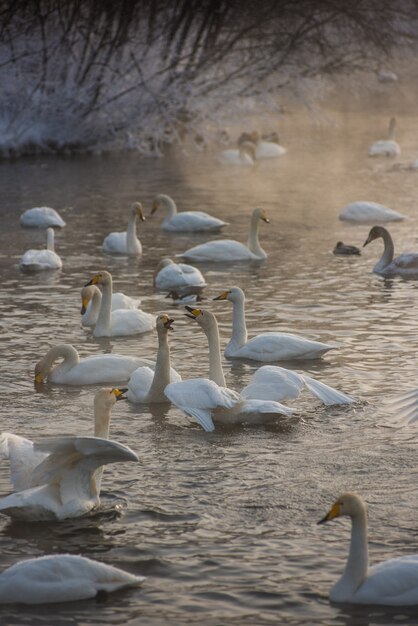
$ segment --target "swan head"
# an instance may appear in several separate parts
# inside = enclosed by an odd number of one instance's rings
[[[110,273],[106,271],[102,271],[97,273],[92,277],[90,281],[85,284],[84,287],[87,287],[91,285],[108,284],[112,282],[112,278]]]
[[[87,309],[89,303],[92,299],[97,289],[98,288],[94,285],[87,285],[89,286],[84,286],[81,291],[81,298],[82,304],[80,312],[81,315],[84,315]]]
[[[249,155],[254,162],[256,159],[256,147],[254,143],[250,140],[248,141],[243,141],[243,142],[239,144],[239,149],[240,153],[243,153]]]
[[[35,384],[42,384],[48,376],[52,369],[52,365],[44,358],[41,358],[35,366],[34,379]]]
[[[223,292],[212,300],[228,300],[232,302],[241,302],[245,300],[245,295],[242,289],[238,287],[233,287]]]
[[[334,503],[328,512],[317,524],[323,524],[338,517],[344,516],[348,516],[352,518],[358,517],[364,515],[366,510],[366,506],[362,497],[355,493],[351,492],[346,492],[339,497]]]
[[[168,195],[164,194],[158,194],[153,200],[151,211],[151,215],[152,215],[162,206],[168,206],[174,202]]]
[[[146,219],[143,213],[143,208],[141,203],[140,202],[136,202],[132,204],[131,209],[131,213],[136,216],[136,217],[142,221],[145,221]]]
[[[174,319],[170,318],[168,314],[166,313],[162,313],[157,316],[156,321],[156,326],[157,332],[158,334],[162,333],[166,333],[170,330],[173,330],[172,324],[174,323]]]
[[[265,210],[261,208],[255,208],[253,211],[253,216],[254,216],[263,221],[266,223],[270,223],[270,219],[269,219]]]
[[[381,226],[373,226],[370,231],[366,240],[362,247],[364,247],[374,240],[383,237],[385,233],[388,233],[387,229]]]
[[[199,325],[205,332],[217,324],[216,316],[210,311],[191,307],[189,306],[185,306],[186,310],[189,311],[185,315],[191,319],[195,320]]]
[[[94,408],[100,410],[105,411],[109,411],[117,401],[126,399],[126,396],[124,394],[129,390],[126,388],[112,388],[108,387],[106,388],[101,388],[96,394],[94,398]]]

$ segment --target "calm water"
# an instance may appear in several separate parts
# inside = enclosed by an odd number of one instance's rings
[[[205,236],[174,236],[161,233],[159,213],[138,229],[145,252],[141,260],[105,258],[100,248],[103,238],[109,231],[124,230],[129,204],[140,199],[148,214],[154,193],[170,193],[182,209],[203,209],[231,222],[224,236],[246,241],[250,210],[256,205],[267,209],[272,223],[260,227],[261,243],[270,256],[263,266],[202,267],[209,284],[204,304],[218,314],[224,344],[230,333],[231,304],[210,299],[235,283],[246,291],[249,334],[274,329],[298,333],[339,346],[319,362],[284,363],[355,396],[359,401],[354,407],[325,408],[306,394],[294,402],[295,418],[285,427],[238,428],[206,434],[175,409],[118,403],[113,414],[111,436],[135,449],[141,463],[108,466],[103,483],[103,510],[95,517],[62,523],[18,524],[0,520],[1,569],[25,557],[64,552],[79,553],[148,577],[143,587],[110,596],[104,604],[93,601],[38,607],[1,607],[1,624],[59,625],[81,624],[206,624],[210,625],[418,623],[414,611],[330,606],[327,592],[344,567],[349,543],[349,522],[316,526],[336,496],[346,489],[361,491],[369,504],[371,561],[418,551],[417,496],[417,427],[388,428],[393,419],[384,403],[398,392],[417,386],[418,367],[416,321],[418,282],[383,280],[370,272],[381,251],[381,242],[374,242],[357,258],[337,258],[330,253],[337,240],[362,246],[370,227],[345,225],[336,218],[342,206],[358,199],[375,200],[411,216],[410,220],[390,226],[398,252],[417,248],[417,172],[390,171],[392,160],[368,160],[367,145],[381,136],[387,119],[351,117],[321,128],[290,117],[283,122],[282,142],[290,149],[285,157],[242,170],[218,166],[211,154],[188,152],[148,161],[133,154],[62,159],[42,158],[0,164],[2,385],[1,428],[32,438],[47,434],[91,432],[93,396],[97,388],[47,386],[40,392],[33,387],[33,366],[51,345],[64,341],[74,344],[82,356],[110,351],[153,358],[156,348],[156,334],[100,341],[80,327],[80,288],[97,270],[107,269],[113,273],[115,289],[143,298],[143,309],[155,313],[166,309],[176,320],[171,339],[173,364],[185,378],[208,374],[207,342],[197,327],[152,288],[153,269],[162,256],[171,256],[205,240]],[[17,264],[24,250],[43,244],[44,232],[20,229],[18,218],[23,209],[44,204],[59,208],[68,225],[56,236],[56,247],[64,262],[63,271],[47,275],[22,275]],[[255,366],[224,362],[228,386],[238,390],[246,384]],[[411,118],[398,124],[403,161],[416,157]],[[0,494],[10,493],[6,462],[0,480]]]

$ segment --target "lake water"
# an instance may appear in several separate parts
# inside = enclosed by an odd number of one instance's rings
[[[112,414],[111,437],[135,449],[141,463],[107,466],[103,482],[103,511],[87,518],[59,523],[10,523],[6,517],[0,520],[0,568],[4,568],[25,557],[64,552],[82,554],[148,577],[143,587],[112,595],[103,604],[93,601],[36,607],[1,607],[0,622],[9,625],[138,624],[144,625],[381,624],[418,623],[414,610],[331,606],[328,591],[344,568],[349,546],[349,521],[316,526],[341,491],[357,490],[369,504],[371,562],[418,551],[417,474],[418,427],[391,428],[395,418],[386,403],[399,392],[418,386],[417,327],[418,282],[382,279],[371,272],[381,253],[381,241],[366,247],[360,257],[335,257],[331,251],[338,240],[362,246],[370,226],[350,225],[336,219],[341,208],[352,200],[375,200],[410,216],[409,220],[389,225],[398,252],[417,249],[417,173],[391,169],[393,159],[374,160],[367,157],[367,145],[384,135],[387,118],[352,114],[321,125],[290,115],[278,124],[288,153],[279,160],[258,162],[254,168],[221,167],[212,153],[174,150],[161,160],[144,159],[136,154],[24,159],[0,163],[2,401],[0,405],[1,429],[32,438],[57,433],[91,434],[93,396],[98,387],[45,386],[43,391],[33,389],[33,367],[50,346],[62,342],[72,343],[82,355],[111,352],[155,358],[156,334],[96,341],[80,324],[80,289],[98,269],[112,272],[115,289],[142,298],[142,307],[153,314],[166,309],[176,322],[171,336],[172,363],[185,379],[209,374],[206,338],[194,323],[152,287],[153,270],[162,256],[172,256],[209,237],[164,235],[159,212],[137,228],[145,252],[140,260],[104,257],[100,246],[106,233],[125,229],[130,202],[140,200],[148,216],[154,193],[172,194],[180,210],[202,209],[231,223],[221,236],[246,241],[250,212],[255,205],[265,208],[272,222],[260,225],[260,240],[269,257],[263,265],[202,266],[209,285],[202,305],[217,313],[224,346],[230,334],[231,303],[210,300],[228,287],[239,284],[246,292],[249,335],[268,330],[292,332],[339,346],[319,361],[283,363],[356,397],[356,406],[326,408],[306,393],[293,403],[296,415],[285,425],[234,428],[207,434],[171,406],[157,407],[117,403]],[[57,208],[68,223],[56,236],[56,249],[64,261],[61,273],[26,275],[19,270],[19,258],[26,249],[43,245],[45,232],[20,228],[18,218],[23,209],[43,204]],[[398,123],[403,162],[418,157],[418,142],[411,131],[414,119],[405,117]],[[247,383],[255,365],[224,361],[227,385],[237,391]],[[8,463],[2,463],[0,495],[10,493]]]

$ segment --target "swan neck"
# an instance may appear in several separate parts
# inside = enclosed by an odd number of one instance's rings
[[[241,347],[247,343],[247,331],[245,317],[245,297],[242,298],[233,302],[232,332],[232,336],[228,346],[237,349]]]
[[[394,255],[394,246],[392,238],[388,231],[384,230],[382,233],[382,236],[384,244],[384,249],[381,258],[377,264],[375,269],[383,269],[392,262]]]
[[[219,332],[216,320],[214,322],[205,332],[208,341],[209,351],[209,378],[218,385],[224,387],[226,386],[222,365]]]
[[[260,245],[258,237],[259,223],[260,222],[258,214],[253,214],[251,220],[249,236],[248,241],[248,247],[253,254],[260,258],[266,258],[267,255]]]
[[[111,336],[111,318],[112,296],[112,279],[110,276],[109,279],[102,283],[102,296],[99,313],[94,331],[94,336]]]
[[[366,512],[364,511],[352,518],[351,541],[348,559],[346,565],[343,576],[337,584],[345,593],[349,597],[355,593],[367,576],[368,570],[368,551],[367,528],[367,523]]]
[[[170,218],[176,215],[177,213],[177,207],[174,201],[171,197],[167,196],[164,200],[164,203],[168,214],[168,218]]]
[[[80,358],[76,349],[70,344],[61,344],[50,349],[44,359],[45,368],[50,371],[54,363],[57,359],[61,358],[64,360],[54,368],[54,374],[59,376],[64,375],[68,372],[80,362]]]
[[[158,336],[159,344],[153,380],[149,392],[149,400],[160,400],[165,397],[164,394],[165,387],[170,383],[170,351],[167,332],[161,332]]]
[[[392,118],[390,121],[389,125],[388,134],[388,139],[390,140],[394,140],[395,138],[396,126],[396,122],[395,118]]]
[[[54,252],[55,251],[54,246],[54,231],[52,228],[48,228],[47,231],[47,236],[46,249]]]
[[[94,403],[94,436],[109,440],[111,414],[111,407],[104,407]],[[100,493],[103,471],[103,466],[95,470],[93,477],[96,487],[96,491],[97,497]]]
[[[127,246],[127,253],[135,253],[136,249],[137,236],[136,231],[137,217],[138,217],[136,212],[132,212],[128,223],[127,232],[126,242]]]

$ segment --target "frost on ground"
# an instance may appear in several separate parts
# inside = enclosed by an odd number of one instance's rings
[[[255,3],[251,0],[190,0],[181,2],[142,0],[111,2],[92,0],[11,0],[2,3],[0,15],[0,155],[9,156],[27,153],[106,149],[133,149],[149,155],[160,155],[165,144],[183,140],[184,133],[191,133],[204,145],[206,124],[220,128],[225,121],[241,113],[277,109],[278,93],[304,94],[326,77],[349,70],[376,66],[379,54],[415,44],[412,34],[418,11],[413,4],[388,0],[370,0],[358,3],[347,12],[346,3],[304,0],[293,2],[278,0]]]

